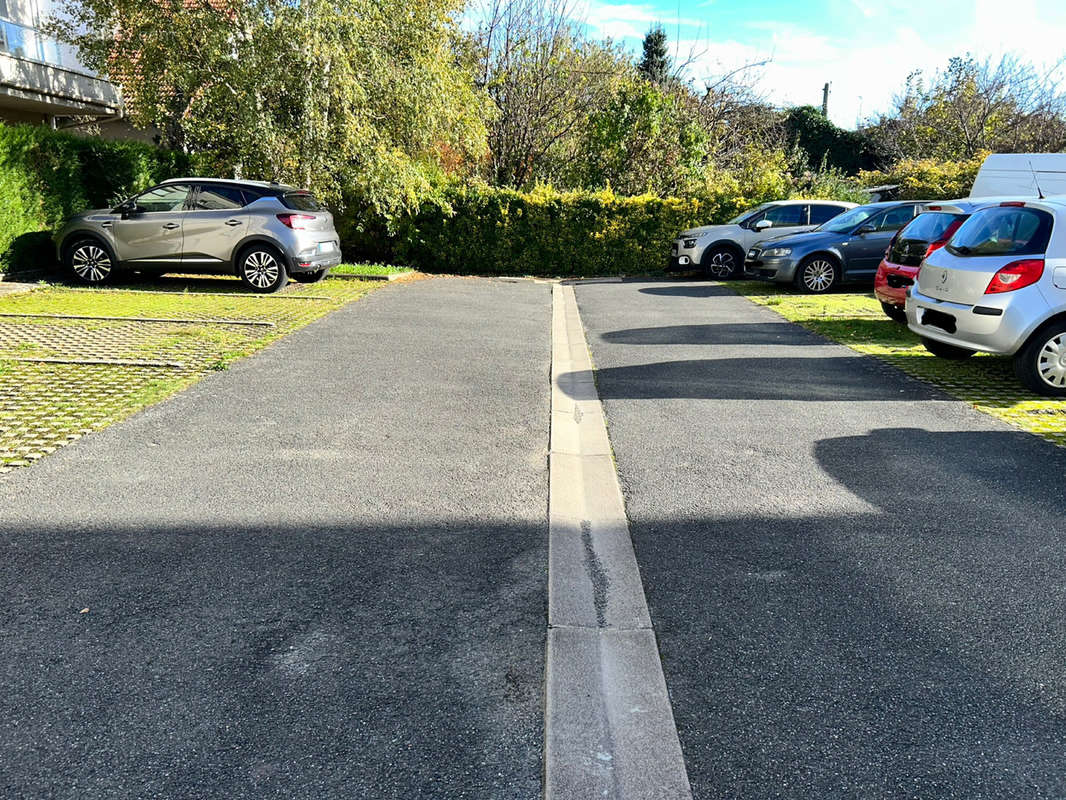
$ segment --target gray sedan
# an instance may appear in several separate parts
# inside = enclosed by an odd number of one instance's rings
[[[825,292],[842,282],[873,282],[878,266],[894,234],[913,218],[925,201],[895,201],[868,204],[854,208],[809,232],[771,240],[749,250],[745,265],[748,276],[781,283],[790,283],[802,290],[815,293]]]

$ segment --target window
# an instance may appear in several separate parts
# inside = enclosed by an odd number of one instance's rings
[[[914,206],[902,206],[887,212],[874,222],[878,231],[892,231],[897,230],[912,220],[914,216]]]
[[[820,225],[839,215],[844,210],[841,206],[823,205],[814,204],[810,206],[810,224]]]
[[[137,206],[146,213],[170,212],[183,210],[191,188],[187,185],[163,185],[148,191],[135,198]]]
[[[777,206],[766,211],[764,218],[772,222],[774,227],[796,226],[804,224],[804,207],[803,203]]]
[[[946,247],[952,254],[962,256],[1041,255],[1046,251],[1052,228],[1052,216],[1042,210],[1019,207],[994,207],[976,212],[955,233]]]
[[[320,211],[324,210],[315,197],[309,193],[305,192],[288,192],[281,198],[283,205],[291,209],[302,211]]]
[[[207,185],[201,187],[194,204],[194,210],[224,210],[242,208],[246,203],[246,199],[241,189],[233,186],[219,185]]]
[[[879,208],[875,206],[859,206],[837,216],[821,226],[817,230],[836,233],[849,233],[877,213]]]

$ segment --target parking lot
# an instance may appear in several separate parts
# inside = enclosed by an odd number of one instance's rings
[[[40,284],[32,289],[0,295],[0,473],[29,464],[62,446],[111,423],[196,381],[206,373],[227,368],[234,359],[251,353],[366,294],[382,283],[338,278],[311,285],[293,284],[277,295],[251,294],[237,279],[171,276],[151,281],[130,282],[106,289],[86,289],[60,282]]]

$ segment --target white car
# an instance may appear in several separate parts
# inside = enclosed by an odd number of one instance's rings
[[[1041,394],[1066,397],[1066,197],[1003,201],[976,211],[959,228],[944,247],[931,253],[921,264],[914,286],[910,288],[905,305],[909,329],[920,335],[926,347],[937,356],[959,360],[978,351],[1013,356],[1016,375],[1029,388]]]
[[[768,239],[809,231],[849,209],[856,207],[855,203],[841,201],[800,199],[778,201],[764,204],[740,214],[722,225],[709,225],[683,231],[673,243],[668,270],[689,270],[701,268],[709,278],[726,279],[739,276],[742,272],[746,254],[753,245]]]

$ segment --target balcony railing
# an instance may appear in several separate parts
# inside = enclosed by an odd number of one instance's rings
[[[16,57],[29,59],[89,75],[94,74],[79,62],[73,49],[67,45],[45,35],[33,28],[6,20],[0,19],[0,51]]]

